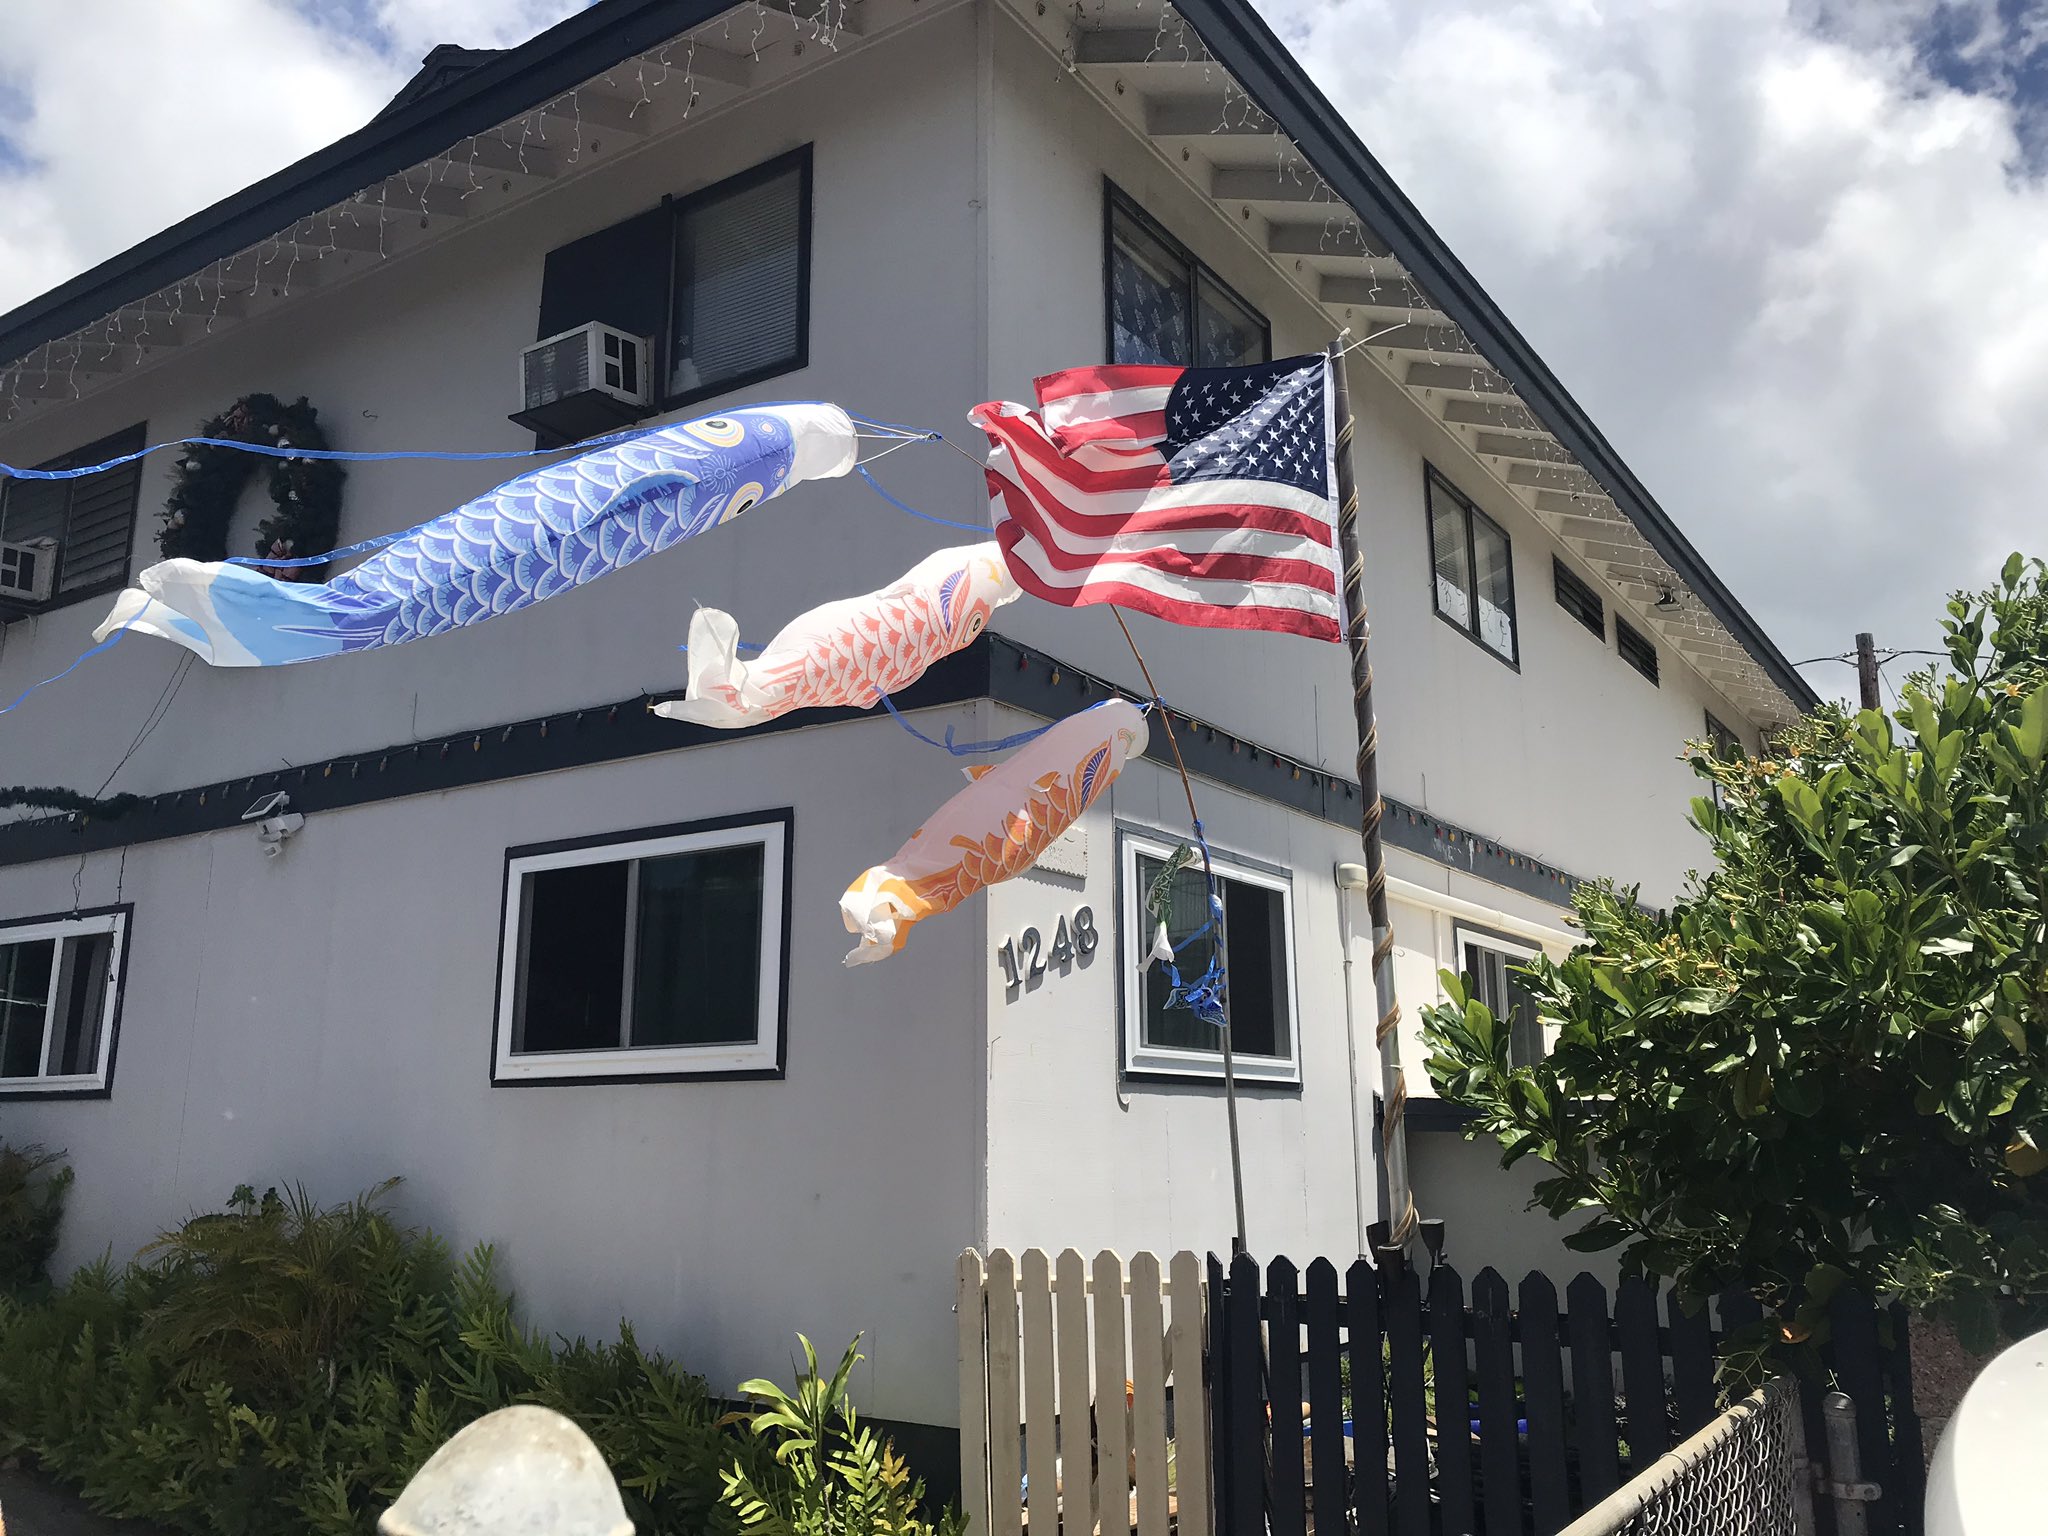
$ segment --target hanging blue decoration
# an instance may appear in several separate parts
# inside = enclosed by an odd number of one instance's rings
[[[718,525],[802,481],[844,475],[855,465],[855,425],[839,407],[822,403],[793,403],[741,409],[658,429],[528,473],[389,541],[361,564],[321,584],[283,582],[243,563],[171,559],[145,569],[94,634],[103,640],[125,629],[178,643],[215,666],[277,666],[386,646],[447,632],[541,602]]]

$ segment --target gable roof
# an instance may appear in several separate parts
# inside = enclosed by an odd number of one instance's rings
[[[0,367],[95,322],[440,153],[457,140],[486,133],[653,47],[733,9],[730,0],[602,0],[515,48],[497,51],[436,47],[414,77],[371,122],[335,143],[203,210],[0,317]],[[1811,709],[1818,697],[1659,505],[1558,379],[1420,213],[1246,0],[1173,0],[1211,58],[1227,69],[1431,301],[1471,342],[1534,418],[1795,710]]]

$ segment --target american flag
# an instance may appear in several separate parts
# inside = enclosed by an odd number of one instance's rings
[[[1038,411],[1008,402],[988,402],[970,414],[992,441],[988,473],[997,537],[1019,586],[1042,599],[1065,605],[1113,603],[1187,625],[1279,631],[1337,642],[1342,638],[1327,360],[1318,354],[1238,369],[1121,365],[1065,370],[1036,380]]]

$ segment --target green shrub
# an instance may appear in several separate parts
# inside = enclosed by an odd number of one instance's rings
[[[61,1162],[62,1153],[51,1153],[37,1146],[16,1147],[0,1143],[0,1292],[13,1292],[44,1283],[48,1261],[55,1250],[65,1194],[73,1172]]]
[[[726,1428],[703,1381],[639,1346],[628,1326],[611,1343],[559,1340],[518,1327],[485,1245],[456,1262],[436,1236],[398,1227],[378,1205],[390,1184],[326,1210],[304,1196],[238,1190],[228,1212],[198,1216],[160,1238],[135,1265],[90,1265],[45,1298],[0,1296],[0,1455],[28,1452],[104,1511],[210,1536],[364,1533],[422,1462],[465,1422],[510,1402],[538,1402],[569,1415],[589,1433],[619,1478],[629,1511],[641,1535],[737,1531],[739,1518],[720,1501],[721,1474],[736,1462],[772,1486],[778,1476],[766,1449]]]
[[[761,1405],[756,1411],[732,1417],[746,1423],[755,1441],[771,1446],[778,1477],[763,1480],[739,1457],[724,1475],[725,1498],[751,1536],[960,1536],[965,1523],[956,1511],[948,1511],[935,1526],[921,1515],[924,1490],[890,1444],[859,1424],[846,1382],[860,1357],[856,1337],[831,1379],[822,1377],[812,1342],[799,1333],[806,1364],[792,1395],[764,1378],[743,1383],[740,1390]]]

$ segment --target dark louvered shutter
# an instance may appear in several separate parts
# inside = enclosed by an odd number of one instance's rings
[[[136,522],[141,466],[139,462],[70,481],[9,481],[4,504],[0,506],[0,538],[13,542],[49,537],[57,539],[59,570],[54,595],[58,597],[119,585],[128,575]],[[136,450],[144,445],[145,426],[139,424],[38,467],[49,469],[86,467]]]
[[[122,583],[127,577],[134,536],[142,465],[139,461],[68,483],[72,493],[60,557],[57,593],[68,594]],[[84,448],[70,457],[79,465],[98,463],[141,448],[145,429],[139,425]]]
[[[545,259],[536,339],[548,338],[595,320],[635,334],[659,339],[667,320],[667,272],[670,254],[670,214],[664,205],[550,251]]]

